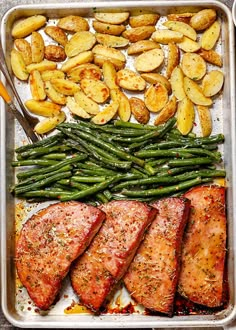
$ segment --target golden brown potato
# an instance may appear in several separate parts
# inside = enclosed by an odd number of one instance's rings
[[[30,73],[29,78],[29,83],[32,97],[34,100],[41,101],[45,99],[46,97],[46,95],[44,87],[44,83],[41,77],[40,71],[34,70]]]
[[[58,92],[64,95],[73,95],[78,91],[80,90],[80,87],[75,83],[71,81],[65,79],[55,78],[53,79],[50,80],[50,81],[52,85],[56,90]]]
[[[103,82],[99,80],[89,79],[82,79],[81,82],[81,88],[84,93],[90,98],[94,101],[98,103],[103,103],[108,99],[110,94],[109,89],[104,82]]]
[[[185,13],[179,13],[171,14],[167,15],[168,20],[172,21],[176,21],[183,22],[187,24],[189,24],[189,22],[191,18],[191,17],[195,15],[195,13],[187,12]]]
[[[45,26],[44,32],[49,36],[55,41],[61,45],[65,47],[65,46],[68,41],[67,35],[66,34],[64,30],[57,26],[47,26],[46,28]]]
[[[186,135],[192,130],[194,122],[195,116],[194,106],[190,99],[189,100],[186,96],[185,98],[180,101],[179,101],[177,109],[177,129],[180,131],[182,135]]]
[[[114,48],[109,47],[99,44],[92,49],[93,54],[100,55],[101,55],[108,58],[113,58],[123,62],[126,62],[126,58],[124,54],[121,51]]]
[[[124,68],[125,66],[125,62],[113,57],[106,56],[99,54],[94,54],[94,63],[97,65],[101,68],[102,68],[104,62],[108,61],[112,63],[115,66],[116,70],[120,70]]]
[[[92,51],[87,51],[80,53],[77,55],[71,58],[70,58],[62,64],[61,70],[66,73],[73,69],[73,68],[77,66],[85,63],[89,63],[93,61],[93,55]]]
[[[96,42],[96,38],[94,34],[89,31],[79,31],[81,32],[76,32],[70,39],[65,46],[65,52],[68,57],[72,57],[78,55],[78,54],[88,50],[92,49],[92,48]]]
[[[202,89],[201,88],[198,84],[189,78],[188,77],[184,77],[184,88],[185,92],[188,97],[194,104],[199,105],[209,106],[213,103],[212,102],[211,98],[205,96]]]
[[[224,81],[224,75],[221,71],[217,70],[213,70],[206,74],[202,81],[202,88],[203,92],[206,97],[210,97],[215,95],[221,91]]]
[[[96,65],[92,63],[84,63],[86,64],[82,64],[75,67],[71,70],[67,72],[67,78],[75,82],[80,82],[81,80],[86,78],[91,79],[95,79],[100,80],[102,76],[102,74],[100,68]]]
[[[23,38],[29,35],[34,31],[38,30],[40,28],[45,25],[46,21],[46,17],[42,15],[35,15],[23,19],[19,21],[13,26],[12,33],[13,38]]]
[[[201,128],[203,138],[204,137],[209,137],[212,131],[212,122],[211,113],[209,108],[205,106],[198,105],[197,107],[197,111]]]
[[[199,80],[203,78],[206,73],[206,63],[202,57],[198,54],[194,53],[184,53],[182,57],[182,61],[181,66],[184,74],[191,79],[195,80]]]
[[[125,26],[123,25],[118,25],[105,23],[97,21],[93,21],[92,24],[93,27],[95,31],[99,33],[113,35],[117,36],[121,35],[122,32],[125,31]]]
[[[220,35],[221,25],[219,22],[220,21],[215,21],[209,28],[205,30],[201,38],[201,47],[206,50],[209,50],[213,48],[218,40]]]
[[[21,39],[16,39],[14,42],[14,44],[17,49],[21,54],[24,60],[26,66],[32,63],[32,55],[31,46],[29,42],[27,40],[20,38]]]
[[[119,100],[118,105],[119,103],[118,112],[119,118],[123,121],[127,122],[128,121],[129,121],[131,114],[131,109],[128,97],[122,92],[120,90],[118,91],[119,95]]]
[[[68,109],[69,109],[71,113],[82,118],[87,119],[91,118],[91,116],[76,102],[73,97],[68,96],[66,105]]]
[[[183,72],[181,68],[177,66],[172,72],[170,79],[170,80],[172,91],[175,97],[179,100],[181,100],[186,97],[186,95],[184,89],[184,76]]]
[[[142,91],[145,89],[146,85],[146,83],[144,79],[139,75],[133,71],[129,69],[124,69],[117,72],[117,84],[121,87],[128,90],[135,91]]]
[[[32,63],[26,66],[26,71],[30,73],[33,70],[37,70],[41,72],[44,71],[49,70],[53,70],[57,68],[57,64],[55,62],[44,59],[44,60],[38,63]]]
[[[129,12],[97,12],[94,14],[94,18],[99,21],[104,23],[113,24],[121,24],[127,20],[129,16]]]
[[[39,32],[32,32],[31,37],[31,44],[32,58],[32,62],[35,63],[40,63],[44,58],[44,42],[43,38]]]
[[[66,99],[65,95],[62,94],[57,91],[53,86],[50,81],[51,80],[46,80],[45,83],[45,92],[48,98],[54,103],[61,105],[65,105],[66,103]]]
[[[144,97],[144,101],[147,108],[152,112],[158,112],[163,109],[163,107],[167,104],[168,100],[168,94],[167,90],[163,84],[158,83],[155,85],[151,85],[145,92]]]
[[[167,60],[166,73],[166,77],[169,79],[175,67],[179,65],[180,55],[179,49],[177,45],[175,43],[171,42],[172,43],[168,43],[168,53]]]
[[[199,31],[207,29],[216,19],[217,15],[216,16],[216,11],[212,9],[203,9],[197,13],[192,17],[191,18],[189,24],[197,31]]]
[[[159,14],[145,13],[147,14],[142,14],[135,16],[131,16],[129,19],[129,23],[132,28],[134,28],[144,26],[155,26],[157,22],[160,17],[160,15]]]
[[[65,73],[60,70],[55,69],[53,70],[46,70],[41,72],[41,76],[44,82],[45,81],[49,81],[53,78],[63,78],[61,79],[65,78]]]
[[[58,114],[52,117],[44,119],[37,124],[34,129],[36,133],[41,134],[45,134],[51,131],[56,128],[56,126],[65,121],[66,117],[65,113],[62,111],[61,110]]]
[[[157,29],[152,35],[152,37],[151,37],[153,40],[162,44],[167,44],[171,42],[180,42],[182,41],[184,36],[183,34],[179,32],[166,29]]]
[[[134,62],[134,66],[137,71],[144,72],[149,72],[154,70],[160,67],[164,61],[164,53],[162,49],[153,49],[148,51],[147,51],[136,57]]]
[[[59,19],[57,26],[64,30],[72,32],[87,31],[89,30],[89,26],[88,21],[84,18],[80,16],[72,15],[68,15],[70,16],[66,16]]]
[[[66,58],[68,56],[66,56],[64,48],[58,45],[46,45],[44,49],[44,56],[47,60],[57,62],[63,62]]]
[[[189,25],[183,22],[175,21],[169,21],[171,20],[164,22],[163,25],[169,29],[175,31],[182,33],[185,36],[193,40],[196,40],[197,38],[197,34],[195,30]]]
[[[26,65],[22,55],[20,52],[14,49],[13,48],[10,55],[11,67],[13,72],[16,77],[20,80],[27,80],[29,75],[27,68],[26,70]]]
[[[169,119],[175,115],[177,108],[177,100],[175,96],[172,96],[172,97],[159,113],[154,122],[154,125],[158,125],[163,124],[169,120]]]
[[[103,72],[103,78],[105,83],[108,87],[110,89],[114,89],[118,88],[118,85],[116,83],[116,71],[115,67],[111,62],[107,61],[106,60],[103,64],[102,70]]]
[[[123,32],[122,36],[128,39],[129,41],[133,43],[138,41],[150,38],[154,31],[155,31],[155,27],[153,26],[142,26],[140,27],[132,28]]]
[[[128,55],[132,55],[141,53],[154,49],[159,49],[161,48],[159,44],[154,41],[150,40],[140,40],[130,45],[127,50]]]
[[[118,102],[112,102],[101,111],[96,115],[93,117],[91,121],[95,124],[99,125],[103,125],[110,121],[116,114],[118,110],[119,104]]]
[[[112,35],[99,33],[96,33],[95,35],[97,42],[103,45],[108,47],[119,48],[127,46],[129,44],[129,40],[123,37],[119,36]]]
[[[168,92],[169,95],[170,93],[171,95],[172,91],[171,85],[168,79],[164,76],[158,73],[144,73],[140,75],[145,81],[151,84],[155,84],[159,83],[165,86]]]
[[[189,38],[184,36],[182,41],[178,43],[179,48],[185,52],[194,52],[198,51],[201,47],[199,43]]]
[[[61,105],[59,105],[49,101],[39,101],[31,99],[32,100],[27,100],[25,103],[25,105],[28,110],[34,114],[39,115],[45,117],[51,117],[57,115],[61,110]]]
[[[99,112],[99,105],[90,98],[85,94],[81,91],[79,91],[74,94],[74,97],[77,104],[89,114],[94,115],[98,114]]]
[[[203,59],[209,63],[210,63],[217,66],[222,67],[223,64],[221,55],[219,54],[215,51],[211,49],[212,50],[205,50],[201,48],[198,52],[198,53]]]
[[[149,121],[150,117],[150,113],[145,104],[144,101],[139,98],[135,97],[131,97],[129,100],[131,111],[131,112],[136,120],[140,123],[143,124],[147,124]]]

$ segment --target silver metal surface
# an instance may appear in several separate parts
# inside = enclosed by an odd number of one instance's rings
[[[22,300],[25,304],[22,311],[19,302],[21,298],[20,294],[16,290],[16,284],[14,260],[15,222],[15,218],[21,214],[25,221],[32,213],[45,205],[29,205],[25,203],[20,203],[9,194],[9,187],[14,181],[15,174],[10,164],[14,154],[14,148],[23,142],[22,132],[20,127],[15,123],[10,115],[3,113],[1,119],[1,139],[0,143],[1,159],[1,235],[1,265],[2,307],[4,313],[8,320],[16,326],[27,328],[122,328],[200,327],[221,326],[231,323],[236,314],[236,299],[235,290],[236,286],[235,265],[235,259],[236,243],[233,236],[235,229],[235,189],[236,185],[235,178],[235,95],[234,32],[230,10],[219,1],[182,1],[178,3],[170,1],[159,1],[155,3],[148,1],[124,1],[122,2],[112,2],[67,3],[66,8],[64,4],[51,4],[19,6],[11,9],[4,15],[1,27],[2,41],[8,55],[12,45],[10,34],[13,23],[21,16],[37,14],[44,14],[52,20],[69,14],[81,14],[85,16],[91,16],[94,8],[123,8],[128,10],[132,8],[148,8],[158,12],[163,15],[181,8],[196,7],[216,8],[222,22],[222,38],[218,50],[223,55],[225,79],[224,91],[221,98],[215,101],[214,108],[214,131],[218,133],[222,132],[225,136],[224,151],[224,161],[227,174],[227,208],[228,230],[228,265],[230,296],[230,301],[227,309],[214,315],[204,315],[180,316],[171,318],[156,316],[150,316],[136,313],[128,315],[115,314],[95,316],[88,314],[64,314],[65,307],[71,304],[72,299],[77,300],[70,286],[68,279],[64,282],[58,303],[44,316],[34,312],[34,308],[25,308],[27,302],[25,302],[26,292],[22,289]],[[4,107],[3,101],[0,105]]]
[[[236,0],[235,0],[233,4],[232,11],[232,15],[235,26],[236,26]]]

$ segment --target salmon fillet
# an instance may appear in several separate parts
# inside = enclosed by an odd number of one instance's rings
[[[116,283],[121,279],[133,258],[140,243],[143,238],[144,232],[147,227],[155,217],[156,210],[145,204],[137,201],[113,201],[101,206],[101,208],[106,214],[106,219],[102,227],[87,250],[74,264],[70,273],[72,286],[79,297],[81,303],[94,311],[99,311],[99,309],[104,303],[107,296],[111,291]]]
[[[211,307],[216,307],[222,305],[223,280],[226,249],[226,226],[225,203],[225,188],[217,186],[200,186],[192,189],[184,195],[190,200],[192,205],[189,220],[183,240],[182,263],[178,288],[179,293],[193,302]]]
[[[27,290],[29,295],[34,302],[36,306],[43,310],[47,310],[54,301],[56,296],[60,289],[62,281],[67,274],[71,264],[79,255],[83,253],[100,227],[105,217],[105,213],[97,208],[78,202],[65,202],[51,205],[31,217],[24,225],[21,231],[16,247],[16,267],[20,280]]]
[[[173,313],[173,307],[175,294],[177,286],[179,271],[179,264],[181,249],[181,245],[183,233],[188,217],[190,207],[190,203],[186,198],[170,198],[160,199],[152,204],[158,211],[155,219],[149,227],[144,239],[139,248],[136,255],[124,277],[124,282],[126,287],[134,299],[145,307],[151,310],[161,312],[170,315]]]

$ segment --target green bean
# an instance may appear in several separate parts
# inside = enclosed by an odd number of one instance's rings
[[[128,190],[124,189],[122,192],[125,196],[134,197],[142,197],[161,196],[166,195],[172,193],[178,192],[178,191],[192,187],[201,183],[202,181],[201,177],[197,177],[197,178],[190,180],[184,181],[175,185],[164,187],[151,189],[145,190]]]
[[[172,136],[169,132],[167,135],[167,138],[174,139],[174,140],[182,142],[186,144],[191,144],[191,146],[202,145],[202,144],[206,145],[211,144],[220,143],[224,142],[224,135],[222,134],[213,135],[208,137],[189,138],[185,138],[181,136],[182,137]]]
[[[74,181],[72,177],[71,182],[71,186],[79,189],[82,190],[88,189],[90,186],[86,184]],[[107,203],[108,201],[108,200],[104,194],[105,193],[99,192],[95,194],[95,196],[99,201],[103,203]]]
[[[163,141],[161,142],[150,144],[144,147],[143,150],[147,150],[160,149],[168,149],[170,148],[182,146],[182,143],[177,141]]]
[[[182,149],[184,152],[185,150],[190,153],[193,154],[201,155],[210,157],[219,161],[221,160],[221,153],[219,152],[213,152],[209,150],[201,148],[187,148],[183,150],[182,148],[176,148],[175,151],[179,152],[180,151],[181,153]],[[172,150],[171,148],[170,150]]]
[[[125,196],[115,195],[115,194],[111,197],[115,200],[129,200],[134,201],[147,202],[145,203],[151,202],[155,200],[155,198],[151,197],[145,197],[147,198],[143,197],[144,198],[138,197],[140,198],[136,197],[132,198],[132,197]]]
[[[71,149],[70,147],[63,145],[55,145],[57,146],[49,147],[41,147],[35,148],[31,150],[26,151],[21,153],[20,156],[23,158],[31,158],[39,156],[46,154],[48,154],[52,153],[56,151],[60,151],[63,152]]]
[[[111,194],[110,190],[106,189],[103,191],[103,193],[107,199],[108,201],[112,199],[113,197],[112,192]]]
[[[43,139],[33,143],[34,144],[29,144],[21,146],[15,149],[16,154],[17,153],[21,153],[29,150],[32,149],[39,147],[46,146],[56,142],[56,143],[62,138],[62,134],[60,133],[57,134],[50,137],[46,138]]]
[[[205,165],[213,163],[215,161],[211,158],[207,157],[195,157],[197,158],[181,159],[170,160],[167,164],[171,167],[184,166],[201,165]]]
[[[146,161],[147,163],[148,164],[152,166],[162,165],[166,163],[169,159],[170,158],[161,158],[157,159]]]
[[[16,186],[15,191],[16,195],[18,195],[35,189],[41,187],[46,186],[51,183],[59,180],[63,178],[66,178],[71,176],[71,171],[66,171],[68,172],[63,172],[52,175],[51,176],[35,182],[25,186],[19,187],[17,188]]]
[[[106,180],[106,177],[104,176],[79,176],[77,175],[75,176],[76,175],[72,176],[71,180],[82,183],[93,183],[102,182]]]
[[[129,122],[125,122],[121,120],[117,120],[114,122],[114,126],[117,127],[128,128],[139,129],[156,130],[158,129],[158,126],[146,125],[135,123]]]
[[[62,160],[66,159],[67,156],[66,153],[50,153],[52,154],[44,155],[43,158],[46,159],[58,160]]]
[[[58,161],[53,160],[41,159],[29,159],[25,160],[13,161],[11,164],[13,167],[24,166],[38,165],[39,166],[49,166],[58,164]]]
[[[36,190],[28,192],[27,192],[23,194],[22,193],[22,197],[29,198],[39,197],[48,198],[59,199],[59,198],[62,193],[63,193],[65,197],[67,193],[68,195],[68,192],[59,190],[58,191],[50,190]]]
[[[97,175],[104,176],[113,176],[117,174],[115,171],[110,171],[112,170],[107,169],[107,171],[104,170],[94,169],[89,170],[85,169],[78,169],[80,170],[76,170],[74,174],[77,175],[95,176],[99,176]]]
[[[158,157],[166,157],[187,158],[191,158],[194,156],[190,153],[189,153],[183,149],[184,150],[179,149],[178,151],[170,149],[171,150],[161,150],[157,149],[155,150],[142,150],[134,153],[135,155],[141,158]]]

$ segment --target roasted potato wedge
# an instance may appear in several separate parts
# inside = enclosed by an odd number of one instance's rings
[[[71,113],[82,118],[87,119],[91,118],[91,116],[75,101],[73,97],[69,96],[68,95],[66,105],[68,109],[69,109]]]
[[[220,21],[215,21],[209,28],[205,30],[201,38],[201,47],[206,50],[209,50],[213,48],[218,40],[220,35],[221,25],[219,22]]]
[[[80,53],[77,55],[71,58],[70,58],[62,65],[61,70],[64,72],[68,72],[72,69],[77,66],[85,63],[89,63],[93,61],[93,55],[92,51],[87,51]]]
[[[89,26],[88,21],[84,18],[80,16],[72,15],[68,15],[70,16],[66,16],[59,19],[57,26],[64,30],[71,32],[87,31],[89,30]]]
[[[195,15],[195,13],[187,12],[185,13],[176,13],[167,15],[168,20],[172,21],[176,21],[183,22],[187,24],[189,24],[190,19]]]
[[[46,17],[42,15],[35,15],[23,19],[18,22],[13,26],[12,33],[12,37],[15,38],[23,38],[29,35],[34,31],[38,30],[40,28],[45,25],[46,21]]]
[[[162,49],[160,49],[156,48],[145,52],[136,57],[134,64],[135,69],[140,72],[149,72],[154,70],[158,68],[163,64],[164,60],[164,53]]]
[[[182,133],[180,134],[186,135],[192,130],[194,123],[195,115],[194,106],[190,99],[187,98],[189,97],[186,97],[180,101],[179,102],[177,108],[177,129]]]
[[[144,101],[139,98],[135,97],[131,97],[129,100],[130,108],[131,108],[131,112],[136,120],[140,123],[143,124],[147,124],[149,121],[150,117],[150,113],[144,102]]]
[[[132,28],[124,31],[122,34],[122,36],[126,38],[131,42],[133,43],[138,41],[150,38],[154,31],[156,30],[154,26],[142,26],[140,27]]]
[[[61,110],[61,105],[59,105],[49,101],[39,101],[31,99],[32,100],[27,100],[25,103],[26,108],[32,113],[40,116],[47,117],[51,117],[57,115]]]
[[[164,22],[163,25],[169,29],[175,31],[182,33],[185,36],[195,41],[196,41],[197,37],[197,33],[196,32],[190,25],[183,22],[175,21],[169,21],[171,20]]]
[[[50,81],[51,80],[47,80],[46,82],[45,80],[45,92],[48,98],[54,103],[61,105],[65,105],[66,103],[66,98],[63,94],[58,92],[53,86]]]
[[[191,18],[189,24],[197,31],[205,30],[206,29],[213,24],[216,19],[217,15],[215,10],[213,9],[203,9],[197,13],[192,17]]]
[[[71,81],[65,79],[55,78],[53,79],[50,80],[50,81],[52,85],[56,90],[58,92],[64,95],[73,95],[78,91],[80,90],[80,87],[75,83]]]
[[[86,63],[77,66],[68,72],[67,73],[67,78],[75,82],[80,82],[81,80],[86,78],[91,79],[95,79],[100,80],[102,76],[102,73],[99,67],[96,65],[92,63]]]
[[[182,33],[175,31],[174,31],[167,29],[158,29],[152,34],[151,39],[162,44],[167,44],[171,42],[180,42],[182,41],[184,36]]]
[[[101,69],[102,67],[104,62],[108,61],[112,63],[115,66],[116,70],[120,70],[124,68],[125,66],[125,62],[113,57],[110,57],[98,54],[94,54],[94,63],[100,67]]]
[[[58,45],[46,45],[44,49],[44,55],[45,59],[49,60],[50,61],[59,62],[63,62],[66,58],[67,57],[65,52],[64,48]]]
[[[145,92],[144,97],[144,101],[147,108],[152,112],[158,112],[164,108],[168,101],[168,94],[167,90],[164,85],[158,83],[154,85],[151,85]]]
[[[93,54],[100,55],[101,55],[108,58],[113,58],[120,61],[125,62],[126,62],[126,58],[124,54],[121,51],[114,48],[113,48],[98,44],[92,50]]]
[[[104,23],[113,24],[121,24],[126,21],[129,17],[129,12],[97,12],[94,14],[94,18],[99,21]]]
[[[220,92],[224,83],[224,75],[221,71],[217,70],[213,70],[206,74],[202,81],[202,88],[203,92],[206,97],[210,97],[215,95]]]
[[[64,30],[57,26],[47,26],[46,28],[45,26],[44,32],[49,36],[55,41],[61,45],[65,47],[65,46],[68,41],[67,35],[66,34]]]
[[[103,45],[108,47],[119,48],[127,46],[129,44],[129,40],[123,37],[119,36],[112,35],[99,33],[96,33],[95,35],[97,42]]]
[[[44,58],[44,42],[43,38],[39,32],[35,32],[34,30],[31,35],[31,43],[32,61],[34,63],[40,63]]]
[[[159,126],[157,125],[163,124],[169,120],[170,118],[174,116],[177,110],[177,100],[175,96],[172,96],[166,105],[165,105],[156,118],[154,122],[154,125]]]
[[[103,78],[105,83],[108,87],[110,89],[114,89],[118,88],[118,85],[116,83],[116,71],[115,67],[111,62],[107,61],[106,60],[103,64],[102,70],[103,72]]]
[[[145,13],[147,14],[142,14],[134,16],[131,16],[129,19],[129,25],[133,28],[145,26],[155,26],[160,17],[160,15],[159,14],[149,13]]]
[[[118,110],[119,104],[118,102],[110,102],[112,103],[107,106],[95,116],[91,119],[92,122],[98,125],[103,125],[110,121],[116,114]]]
[[[144,73],[140,75],[145,81],[151,84],[155,84],[159,83],[165,86],[168,92],[169,95],[170,93],[171,95],[172,91],[171,85],[168,79],[164,76],[158,73]]]
[[[150,40],[140,40],[130,45],[127,50],[128,55],[133,55],[145,52],[151,50],[155,49],[159,49],[161,48],[159,44],[154,41]]]
[[[142,91],[145,89],[146,85],[146,83],[144,79],[139,75],[133,71],[129,69],[124,69],[117,72],[117,84],[121,87],[127,90],[136,91]]]
[[[65,113],[62,111],[61,110],[58,114],[52,117],[44,119],[37,124],[34,129],[36,133],[41,134],[45,134],[51,131],[56,128],[56,126],[65,121],[66,117]]]
[[[196,108],[197,108],[197,111],[201,128],[203,138],[204,137],[209,137],[212,131],[212,118],[211,113],[209,108],[205,106],[198,105]]]
[[[95,31],[99,33],[113,35],[117,36],[121,35],[122,32],[126,29],[124,25],[121,24],[121,25],[110,24],[97,21],[93,21],[92,24],[93,27]]]
[[[48,70],[55,70],[57,68],[57,64],[55,62],[44,59],[44,60],[38,63],[32,63],[26,66],[26,71],[30,73],[31,71],[36,70],[40,71],[40,72]]]
[[[31,46],[29,42],[27,40],[20,38],[21,39],[16,39],[14,42],[14,44],[17,49],[21,54],[24,60],[26,66],[32,63],[32,55]]]
[[[74,98],[77,104],[89,114],[94,115],[98,114],[99,112],[99,105],[90,98],[85,94],[81,91],[79,91],[74,94]]]
[[[118,112],[119,118],[123,121],[127,122],[128,121],[129,121],[131,114],[131,109],[128,97],[122,92],[120,90],[118,91],[119,95],[119,100],[118,105],[119,103]]]
[[[40,71],[34,70],[30,73],[29,78],[29,83],[32,97],[34,100],[41,101],[45,99],[46,97],[46,93],[44,87],[44,83],[41,77]]]
[[[179,48],[185,52],[194,52],[198,51],[201,47],[199,43],[189,38],[184,36],[182,41],[178,43]]]
[[[175,67],[179,65],[180,55],[179,49],[177,45],[175,43],[171,42],[172,43],[168,43],[168,51],[167,60],[166,73],[166,77],[169,79]]]
[[[10,55],[11,67],[13,72],[16,77],[20,80],[27,80],[29,75],[27,68],[26,70],[26,65],[22,55],[20,52],[14,49],[13,48]]]
[[[103,103],[108,99],[110,94],[109,89],[105,83],[99,80],[89,79],[82,79],[81,82],[81,88],[84,93],[90,98],[94,101],[98,103]]]
[[[198,52],[198,53],[206,62],[210,63],[219,67],[222,67],[223,63],[221,55],[219,54],[215,51],[211,49],[212,50],[205,50],[201,48]]]
[[[92,49],[92,48],[96,42],[96,38],[94,34],[89,31],[79,31],[81,32],[76,32],[70,39],[65,46],[65,52],[68,57],[72,57],[78,55],[78,54],[86,51]]]
[[[53,70],[46,70],[41,72],[41,76],[44,82],[45,81],[49,81],[54,78],[59,78],[64,79],[65,77],[65,73],[60,70],[55,69]]]
[[[174,95],[178,100],[181,100],[185,98],[186,96],[184,88],[184,75],[182,70],[178,65],[172,72],[170,79],[171,88]]]
[[[197,105],[209,106],[213,103],[212,102],[211,98],[205,96],[202,89],[201,88],[198,84],[189,78],[188,77],[184,77],[184,89],[187,96],[193,103]]]
[[[206,68],[207,70],[206,63],[202,57],[198,54],[194,53],[185,53],[184,55],[183,53],[182,59],[181,66],[184,74],[191,79],[195,80],[199,80],[203,78],[206,73]]]

